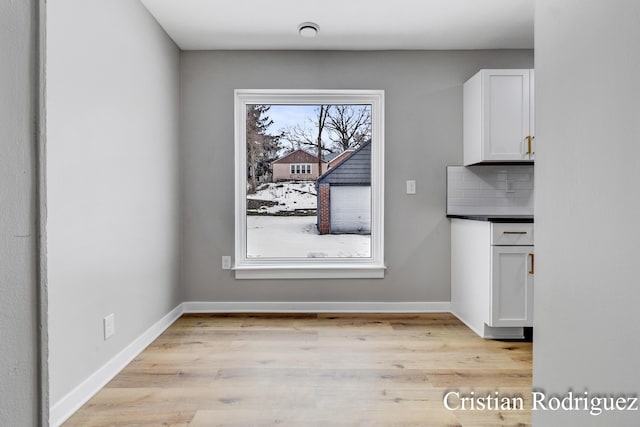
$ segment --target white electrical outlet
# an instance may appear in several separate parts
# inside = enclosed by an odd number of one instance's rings
[[[221,267],[222,269],[227,270],[231,269],[231,256],[222,256]]]
[[[114,313],[111,313],[103,319],[104,333],[104,338],[105,340],[109,338],[113,335],[115,334],[115,324]]]
[[[416,181],[414,180],[407,180],[406,183],[406,194],[416,194]]]

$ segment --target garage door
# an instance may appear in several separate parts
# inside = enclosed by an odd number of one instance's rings
[[[371,186],[331,186],[330,191],[330,196],[331,200],[330,205],[331,233],[346,233],[371,234]]]

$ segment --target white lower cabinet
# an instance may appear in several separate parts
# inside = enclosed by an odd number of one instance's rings
[[[451,304],[453,313],[479,335],[485,338],[506,339],[523,337],[524,327],[533,326],[533,286],[534,268],[533,223],[497,223],[460,219],[452,219],[451,226],[451,281]]]
[[[492,246],[491,262],[490,315],[488,326],[497,327],[532,326],[533,296],[533,265],[534,255],[533,246]]]

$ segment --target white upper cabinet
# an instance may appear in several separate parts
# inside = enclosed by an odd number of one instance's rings
[[[465,166],[486,162],[530,162],[534,160],[534,69],[488,69],[479,71],[463,85],[463,127],[464,157],[463,162]]]

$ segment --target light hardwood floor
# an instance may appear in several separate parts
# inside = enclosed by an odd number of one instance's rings
[[[168,425],[175,426],[292,426],[296,427],[337,426],[478,426],[530,425],[530,407],[532,344],[525,342],[482,340],[451,314],[390,315],[308,314],[229,314],[183,315],[106,386],[63,425],[70,426]],[[462,394],[486,395],[498,391],[500,397],[524,396],[524,410],[449,411],[443,405],[444,393],[457,390]]]

